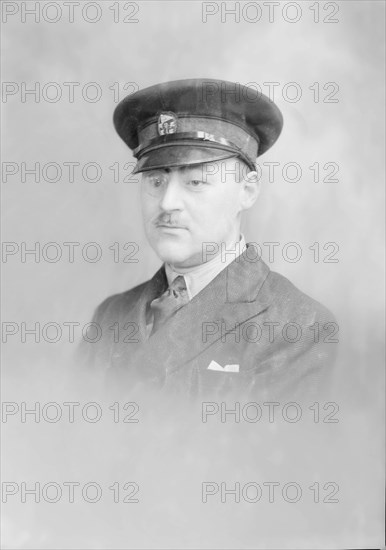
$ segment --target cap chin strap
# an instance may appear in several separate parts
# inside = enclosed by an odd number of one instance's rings
[[[190,146],[200,146],[228,151],[234,153],[234,156],[240,157],[251,169],[253,171],[256,169],[254,161],[238,147],[233,143],[226,139],[221,137],[215,136],[206,132],[200,131],[195,132],[182,132],[169,134],[157,137],[142,144],[133,150],[134,155],[138,160],[145,154],[163,147],[179,145]]]

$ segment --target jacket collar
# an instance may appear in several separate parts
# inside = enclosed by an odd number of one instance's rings
[[[256,300],[260,290],[269,272],[268,266],[260,259],[257,248],[253,244],[247,243],[245,251],[234,260],[228,264],[216,276],[197,296],[201,297],[206,288],[212,284],[222,286],[224,290],[225,303],[242,302],[252,302]],[[161,267],[149,281],[143,291],[141,299],[145,301],[151,301],[164,292],[168,287],[168,282],[165,267],[165,263]]]

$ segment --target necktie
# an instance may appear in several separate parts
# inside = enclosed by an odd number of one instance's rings
[[[151,336],[170,318],[182,307],[189,302],[189,299],[186,285],[184,277],[181,275],[175,278],[168,289],[158,298],[152,301],[150,305],[150,308],[153,313],[153,327],[151,332]]]

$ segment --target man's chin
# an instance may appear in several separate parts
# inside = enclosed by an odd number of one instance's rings
[[[182,253],[168,252],[162,252],[158,253],[157,251],[157,253],[159,257],[162,261],[171,265],[172,266],[184,266],[185,264],[189,264],[189,257]]]
[[[160,259],[164,262],[174,266],[189,264],[189,260],[191,256],[187,247],[182,245],[177,245],[177,243],[172,244],[164,242],[158,242],[154,247],[153,245],[154,250]]]

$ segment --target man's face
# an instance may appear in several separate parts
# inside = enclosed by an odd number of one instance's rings
[[[203,263],[203,243],[229,243],[238,241],[240,229],[240,214],[243,209],[249,207],[244,180],[248,171],[247,167],[236,158],[192,166],[154,170],[142,173],[141,192],[142,209],[146,234],[150,244],[162,261],[169,263],[175,267],[187,268]]]

